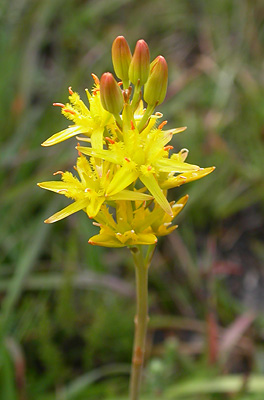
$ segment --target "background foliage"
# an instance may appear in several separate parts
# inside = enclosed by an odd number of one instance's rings
[[[177,232],[159,243],[150,274],[150,321],[146,374],[144,387],[146,398],[203,400],[214,399],[262,400],[264,364],[263,234],[264,82],[263,67],[264,9],[262,0],[171,1],[103,0],[94,1],[74,0],[2,0],[0,4],[0,78],[1,162],[0,179],[1,188],[0,233],[0,400],[121,399],[126,394],[133,332],[134,298],[134,274],[128,250],[105,250],[87,245],[87,240],[96,230],[81,212],[52,226],[43,224],[44,219],[67,204],[67,199],[37,189],[36,182],[49,180],[53,171],[71,169],[75,159],[75,139],[48,149],[41,148],[40,143],[67,123],[51,105],[53,101],[65,102],[69,84],[83,96],[84,88],[92,86],[91,71],[98,75],[111,69],[111,45],[114,38],[122,33],[132,46],[142,37],[149,43],[152,59],[160,53],[168,60],[170,86],[166,101],[160,108],[171,127],[187,125],[188,131],[174,138],[175,150],[186,146],[190,151],[189,162],[205,166],[216,165],[216,171],[204,180],[180,187],[171,194],[172,199],[189,192],[190,198]]]

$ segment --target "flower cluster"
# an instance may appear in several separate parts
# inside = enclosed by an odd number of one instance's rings
[[[172,221],[185,205],[189,196],[184,196],[177,202],[168,203],[166,190],[206,176],[213,171],[214,167],[204,168],[185,162],[188,152],[185,148],[177,153],[169,154],[174,147],[168,144],[174,135],[185,130],[186,127],[164,130],[167,121],[157,122],[163,115],[155,110],[156,106],[163,102],[167,91],[168,71],[166,60],[161,55],[150,62],[149,48],[144,40],[139,40],[132,55],[129,46],[124,37],[120,36],[115,39],[112,48],[112,57],[114,69],[119,82],[108,72],[103,74],[100,81],[96,75],[92,74],[95,83],[91,93],[86,90],[89,105],[89,109],[76,93],[69,87],[69,100],[68,104],[54,103],[55,107],[60,105],[63,115],[73,122],[68,128],[55,134],[45,141],[42,146],[50,146],[77,135],[78,141],[83,141],[84,145],[77,144],[78,155],[76,169],[79,179],[68,172],[59,171],[54,175],[61,174],[61,181],[51,181],[39,183],[40,187],[62,194],[75,201],[49,218],[45,222],[54,223],[82,209],[89,217],[95,220],[94,224],[100,228],[100,233],[90,238],[89,243],[109,247],[133,246],[139,244],[152,244],[157,242],[157,237],[170,233],[176,226],[172,225]],[[147,105],[145,109],[143,99]]]

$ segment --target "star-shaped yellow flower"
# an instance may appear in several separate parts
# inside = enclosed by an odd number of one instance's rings
[[[107,195],[112,195],[124,189],[139,178],[143,184],[155,198],[158,204],[170,215],[172,215],[172,210],[167,200],[159,183],[159,177],[164,173],[168,174],[183,173],[200,170],[199,166],[186,163],[181,152],[169,158],[169,150],[173,147],[166,144],[172,139],[173,134],[184,131],[186,127],[170,130],[162,130],[162,124],[157,128],[154,127],[155,119],[152,119],[143,131],[139,132],[136,124],[134,120],[126,121],[129,117],[123,111],[123,129],[118,131],[115,137],[112,137],[107,149],[96,149],[92,147],[77,146],[80,152],[87,155],[102,159],[121,166],[115,175],[107,190]]]
[[[75,202],[48,218],[45,222],[48,223],[52,223],[62,219],[82,209],[88,214],[89,218],[95,218],[99,211],[101,206],[105,201],[109,202],[118,200],[139,201],[137,200],[146,201],[151,200],[152,196],[147,195],[141,191],[131,190],[123,190],[111,196],[106,196],[106,191],[115,173],[116,166],[111,164],[107,161],[102,163],[99,168],[93,159],[87,160],[85,156],[81,155],[77,160],[76,169],[80,178],[80,180],[69,172],[65,172],[59,171],[55,174],[62,174],[62,181],[53,181],[43,182],[38,184],[40,187],[66,196],[75,200]]]
[[[89,243],[95,245],[110,247],[115,247],[134,246],[140,244],[153,244],[157,242],[157,237],[166,235],[176,229],[177,225],[172,226],[172,221],[181,211],[184,207],[188,199],[188,194],[180,199],[177,203],[173,202],[170,204],[174,215],[170,216],[156,203],[152,210],[149,209],[145,202],[137,201],[135,210],[134,211],[131,202],[119,201],[116,202],[116,221],[112,216],[104,204],[95,218],[96,222],[95,225],[100,227],[100,233],[90,238]]]
[[[103,148],[103,135],[105,127],[108,125],[109,127],[114,124],[114,120],[112,114],[111,114],[103,108],[100,99],[100,86],[99,81],[96,75],[92,74],[95,82],[95,86],[92,91],[91,95],[86,88],[86,92],[89,103],[89,109],[81,99],[78,93],[72,91],[71,87],[69,87],[69,103],[64,104],[60,103],[54,103],[55,106],[60,106],[63,115],[68,119],[74,122],[74,125],[70,125],[67,129],[61,131],[53,135],[48,139],[42,143],[42,146],[51,146],[79,134],[83,134],[89,137],[94,148]]]

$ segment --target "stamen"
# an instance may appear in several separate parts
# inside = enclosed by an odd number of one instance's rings
[[[152,166],[150,164],[147,168],[148,171],[151,171],[152,170]]]
[[[108,179],[109,178],[110,170],[111,169],[109,169],[106,174],[106,179]]]
[[[122,86],[123,84],[123,82],[121,81],[117,83],[119,84],[117,85]]]
[[[116,236],[122,236],[122,235],[119,231],[118,233],[117,231]]]
[[[89,188],[87,188],[83,191],[87,193],[91,191],[91,189]]]
[[[128,162],[131,162],[129,161],[131,160],[126,157],[123,158]]]
[[[131,130],[135,130],[135,127],[132,120],[131,121]]]
[[[94,244],[96,243],[90,240],[87,242],[92,245],[96,245]]]
[[[115,141],[108,137],[105,137],[105,141],[106,139],[109,143],[114,144],[115,142]]]
[[[72,110],[68,109],[64,109],[65,112],[68,112],[72,114],[72,115],[76,115],[76,112]]]
[[[53,173],[53,176],[60,174],[63,175],[64,173],[64,172],[60,170],[58,171]]]
[[[99,78],[97,76],[97,74],[96,76],[93,72],[91,75],[96,85],[99,85],[100,83]]]
[[[131,232],[133,234],[136,232],[132,229]]]
[[[80,143],[78,141],[76,148],[78,152],[78,156],[81,157],[82,154],[81,153],[78,148],[80,147]]]
[[[95,222],[91,223],[95,226],[99,227],[103,226],[99,223]]]
[[[68,89],[70,95],[73,95],[74,92],[73,91],[71,85]]]
[[[53,106],[58,106],[63,108],[66,106],[62,103],[53,103]]]
[[[162,128],[166,125],[168,121],[166,120],[162,122],[158,127],[158,129],[162,130]]]
[[[175,148],[171,145],[166,146],[164,147],[164,151],[165,151]]]

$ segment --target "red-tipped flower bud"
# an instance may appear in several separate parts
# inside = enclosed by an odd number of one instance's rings
[[[139,40],[136,45],[134,53],[130,64],[129,71],[129,78],[131,82],[135,85],[140,81],[140,86],[141,86],[145,84],[148,78],[150,69],[150,58],[149,49],[147,43],[143,40]]]
[[[150,73],[149,78],[144,88],[144,99],[148,105],[152,105],[161,104],[166,96],[168,80],[168,68],[166,60],[163,56],[159,56],[150,64]]]
[[[104,109],[115,115],[120,113],[123,107],[124,102],[122,92],[116,81],[111,73],[108,72],[103,74],[100,80],[100,96],[102,105]]]
[[[115,72],[118,78],[122,80],[123,82],[127,82],[129,81],[128,70],[129,72],[129,67],[132,57],[130,49],[128,44],[126,40],[123,36],[118,36],[114,41],[112,45],[112,59]]]

